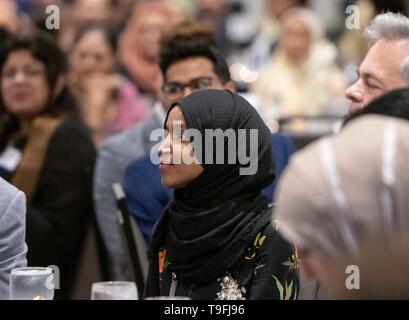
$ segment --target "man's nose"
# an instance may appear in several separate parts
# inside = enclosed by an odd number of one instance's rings
[[[363,101],[363,92],[358,83],[358,81],[347,88],[345,95],[346,97],[347,98],[353,102],[360,103],[364,102]]]

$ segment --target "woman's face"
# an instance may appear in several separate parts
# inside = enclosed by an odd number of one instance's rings
[[[159,149],[160,151],[160,168],[162,179],[162,183],[165,187],[169,187],[177,189],[185,187],[199,176],[204,170],[203,166],[197,163],[193,150],[192,144],[187,139],[183,139],[183,134],[186,128],[186,125],[184,117],[180,107],[175,107],[170,111],[166,125],[168,132],[166,139],[162,143]]]
[[[50,90],[46,75],[46,66],[40,61],[34,58],[28,50],[23,49],[14,51],[9,54],[5,63],[1,71],[1,95],[5,106],[8,111],[19,118],[31,118],[42,112],[46,105],[50,95]]]
[[[84,25],[91,22],[103,22],[109,20],[110,15],[113,8],[109,0],[77,0],[75,4],[75,16],[77,21],[80,25]]]
[[[298,62],[303,61],[308,55],[310,50],[312,39],[312,35],[310,29],[305,22],[299,19],[292,18],[284,23],[283,36],[282,40],[283,42],[283,47],[287,56],[293,61]]]
[[[114,54],[110,46],[101,31],[96,30],[85,33],[77,43],[71,55],[71,70],[77,77],[77,81],[80,81],[80,85],[91,75],[98,73],[102,73],[106,74],[112,72],[114,69]]]
[[[152,13],[144,17],[142,17],[137,25],[137,31],[139,35],[138,41],[138,45],[140,48],[144,57],[151,60],[157,58],[159,54],[160,46],[160,38],[165,27],[168,22],[165,16],[160,14],[156,14]]]

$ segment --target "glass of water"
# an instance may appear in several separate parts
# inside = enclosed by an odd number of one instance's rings
[[[137,288],[135,282],[123,281],[111,281],[107,282],[97,282],[92,285],[91,296],[91,300],[137,300],[138,298]]]
[[[54,276],[52,268],[36,267],[26,267],[24,268],[16,268],[11,271],[10,280],[10,300],[52,300],[54,296]]]

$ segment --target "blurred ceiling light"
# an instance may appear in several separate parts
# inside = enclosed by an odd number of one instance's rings
[[[250,70],[248,67],[240,63],[235,63],[231,65],[230,70],[231,76],[234,81],[249,83],[252,83],[258,79],[259,73],[255,71]]]

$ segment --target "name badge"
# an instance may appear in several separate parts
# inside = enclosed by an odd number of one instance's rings
[[[22,155],[21,151],[13,146],[8,146],[3,152],[0,156],[0,167],[9,172],[14,172],[17,167],[21,161]]]

